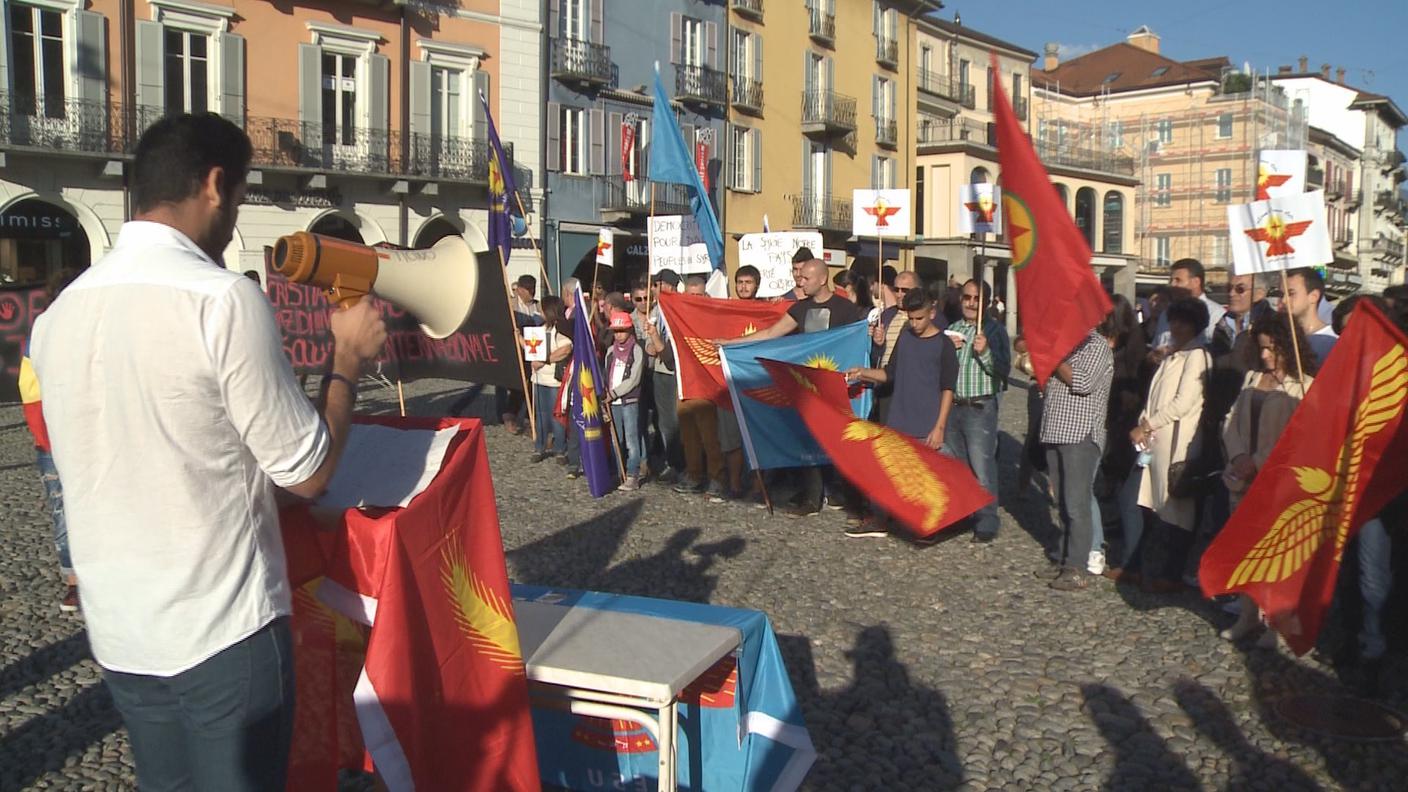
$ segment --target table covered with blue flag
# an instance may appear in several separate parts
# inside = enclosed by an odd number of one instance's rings
[[[808,430],[801,417],[778,388],[759,360],[768,359],[843,372],[851,368],[869,366],[871,343],[868,324],[862,321],[827,330],[789,335],[774,339],[734,344],[721,348],[721,358],[726,380],[739,422],[744,446],[751,467],[757,470],[829,464],[830,460]],[[873,395],[866,387],[850,400],[855,416],[868,417]]]
[[[513,599],[666,618],[737,629],[742,637],[740,652],[721,661],[681,696],[677,742],[679,790],[792,790],[799,786],[816,756],[777,643],[766,614],[756,611],[677,601],[517,584],[512,587]],[[656,789],[658,759],[649,736],[620,721],[609,722],[557,710],[534,708],[533,717],[541,779],[545,785],[576,790],[615,789]]]

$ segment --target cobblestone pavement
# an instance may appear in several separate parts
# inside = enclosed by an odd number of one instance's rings
[[[656,486],[591,502],[582,481],[568,481],[555,463],[527,464],[530,442],[491,426],[488,440],[511,576],[521,581],[709,602],[764,610],[778,633],[819,756],[805,786],[811,789],[1228,789],[1232,790],[1403,789],[1408,775],[1408,748],[1402,740],[1376,743],[1333,740],[1291,726],[1272,711],[1277,701],[1295,691],[1344,691],[1332,668],[1311,659],[1228,644],[1215,635],[1231,618],[1191,594],[1149,595],[1100,581],[1088,591],[1058,594],[1031,574],[1044,563],[1039,542],[1051,523],[1045,500],[1014,498],[1016,448],[1025,426],[1022,398],[1004,400],[1002,532],[992,545],[973,545],[963,534],[925,549],[897,539],[846,539],[839,511],[802,519],[775,518],[746,504],[715,505]],[[132,785],[131,760],[122,728],[87,650],[81,619],[58,614],[59,585],[42,493],[18,407],[0,409],[0,789],[129,789]],[[422,382],[407,388],[411,414],[442,415],[460,393],[451,382]],[[1385,703],[1408,712],[1408,664],[1397,647],[1386,672]],[[363,398],[362,412],[395,410],[394,393],[370,389]]]

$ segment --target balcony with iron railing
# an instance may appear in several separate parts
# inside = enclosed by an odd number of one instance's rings
[[[850,200],[833,198],[829,195],[810,192],[788,196],[794,207],[792,226],[796,228],[812,228],[824,231],[843,232],[849,233],[852,229],[852,205]]]
[[[763,86],[760,81],[744,77],[734,77],[732,81],[732,89],[731,100],[734,108],[755,115],[761,112],[763,105]]]
[[[891,69],[898,68],[899,42],[895,39],[883,36],[876,36],[876,59],[878,63]]]
[[[1342,228],[1336,234],[1333,241],[1336,248],[1341,249],[1350,247],[1352,245],[1354,238],[1353,230],[1349,228]]]
[[[1046,167],[1059,166],[1132,177],[1135,172],[1135,162],[1132,157],[1104,149],[1055,144],[1049,141],[1038,140],[1035,147],[1038,157]]]
[[[731,0],[730,6],[741,15],[754,19],[756,21],[761,21],[763,17],[763,0]]]
[[[728,83],[727,76],[724,72],[702,66],[690,65],[676,65],[675,95],[678,100],[685,103],[721,107],[728,103]]]
[[[338,128],[291,119],[250,116],[241,121],[253,149],[252,168],[281,169],[429,178],[483,182],[487,180],[489,149],[484,141],[461,137],[361,128]],[[49,151],[81,156],[131,157],[142,133],[167,114],[162,107],[72,100],[52,104],[38,117],[31,112],[34,104],[0,94],[0,148],[27,151]]]
[[[995,145],[994,131],[986,124],[962,117],[945,119],[933,119],[928,123],[921,123],[918,132],[918,144],[922,146],[937,146],[950,143],[968,143],[990,147]]]
[[[1403,242],[1380,235],[1371,242],[1370,252],[1389,262],[1401,262],[1404,255],[1404,246]]]
[[[924,93],[940,97],[957,102],[959,97],[958,84],[945,75],[920,68],[916,72],[916,79],[918,90]]]
[[[809,5],[808,10],[809,25],[808,30],[810,37],[817,42],[827,46],[833,45],[835,40],[835,14],[828,13],[823,9],[817,6]]]
[[[550,73],[552,77],[567,82],[591,85],[608,85],[612,79],[612,66],[610,48],[604,45],[573,38],[554,38],[550,43],[551,51]]]
[[[661,215],[688,214],[690,210],[689,195],[684,185],[660,182],[653,183],[646,179],[634,179],[628,182],[619,176],[599,176],[600,194],[598,203],[604,219],[612,220],[656,214]]]
[[[802,102],[802,130],[804,134],[848,134],[856,130],[856,98],[825,90],[803,91]]]
[[[897,147],[897,123],[894,119],[881,117],[874,117],[874,121],[876,130],[876,141],[877,145],[892,149]]]

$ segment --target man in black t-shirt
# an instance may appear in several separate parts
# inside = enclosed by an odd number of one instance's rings
[[[839,327],[859,321],[864,317],[855,304],[834,294],[830,289],[827,268],[824,262],[815,258],[803,263],[800,280],[806,298],[798,301],[773,325],[751,335],[716,341],[721,346],[739,342],[772,339],[799,332],[811,332]]]

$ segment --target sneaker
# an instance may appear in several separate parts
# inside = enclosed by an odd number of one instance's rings
[[[800,518],[813,516],[820,513],[820,509],[815,509],[811,507],[802,505],[789,505],[782,509],[783,513],[792,518]]]
[[[672,484],[679,480],[680,477],[678,471],[666,466],[656,479],[661,484]]]
[[[1041,580],[1050,581],[1054,581],[1060,574],[1063,568],[1058,564],[1052,564],[1033,571],[1033,577]]]
[[[823,507],[828,510],[835,511],[844,509],[844,499],[837,495],[832,493],[828,493],[823,498]]]
[[[640,489],[639,476],[628,476],[621,484],[618,488],[622,491],[628,492],[635,491]]]
[[[1093,575],[1101,575],[1104,571],[1106,566],[1105,561],[1105,555],[1103,550],[1093,550],[1089,553],[1086,570]]]
[[[677,483],[672,487],[674,492],[682,494],[700,494],[705,491],[706,485],[702,482],[696,482],[691,480],[687,477],[681,477]]]
[[[1076,591],[1085,590],[1090,584],[1091,576],[1080,570],[1072,568],[1063,568],[1055,579],[1048,584],[1051,589],[1061,591]]]
[[[886,525],[883,521],[874,518],[870,518],[863,521],[859,526],[853,527],[847,527],[844,532],[845,536],[852,538],[864,538],[883,537],[888,536],[889,532]]]
[[[728,494],[723,486],[718,481],[711,481],[704,492],[710,503],[724,503],[728,499]]]
[[[552,455],[560,465],[567,465],[568,463],[565,453],[560,453]]]
[[[62,599],[59,607],[60,611],[66,613],[71,613],[79,611],[79,596],[77,586],[69,585],[66,589],[66,593]]]
[[[583,471],[579,468],[573,468],[568,471],[565,478],[572,479],[578,479],[583,475]]]
[[[539,463],[547,459],[549,455],[544,452],[536,452],[529,457],[530,463],[535,464]]]
[[[970,540],[973,544],[989,544],[995,541],[996,537],[995,534],[982,534],[974,532]]]

